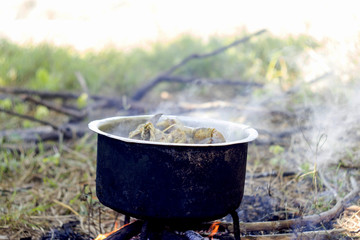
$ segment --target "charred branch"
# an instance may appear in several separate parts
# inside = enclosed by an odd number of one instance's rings
[[[285,177],[293,176],[298,174],[297,172],[291,171],[287,171],[280,173],[281,172],[272,171],[274,172],[269,172],[255,173],[251,175],[245,177],[248,178],[261,178],[272,177],[276,177],[280,175],[280,176]]]
[[[119,230],[112,234],[105,239],[109,240],[128,240],[135,236],[139,234],[144,223],[144,222],[140,220],[137,220],[125,226]]]
[[[186,236],[180,235],[170,231],[164,230],[162,234],[162,240],[189,240]]]

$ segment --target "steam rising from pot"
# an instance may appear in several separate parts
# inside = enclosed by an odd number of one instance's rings
[[[335,163],[350,153],[360,139],[360,99],[359,95],[360,89],[359,77],[360,69],[355,56],[359,56],[360,50],[356,48],[359,39],[351,43],[327,42],[323,48],[316,51],[310,50],[298,57],[297,61],[301,71],[300,78],[289,88],[283,88],[278,81],[268,81],[262,89],[246,89],[250,94],[234,95],[227,94],[229,88],[216,85],[216,90],[223,93],[221,99],[218,95],[205,101],[198,97],[196,87],[192,87],[180,96],[176,96],[176,107],[173,102],[167,101],[162,102],[156,112],[164,112],[175,114],[189,110],[185,115],[196,117],[207,117],[248,124],[259,130],[259,144],[263,138],[270,136],[270,145],[287,145],[283,154],[282,158],[286,159],[286,164],[298,167],[304,163],[317,164],[323,167]],[[281,134],[286,135],[286,139],[279,137]],[[359,159],[355,152],[352,157]],[[213,86],[204,86],[210,88]]]

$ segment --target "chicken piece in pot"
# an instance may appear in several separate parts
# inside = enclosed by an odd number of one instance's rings
[[[155,141],[156,137],[155,136],[155,129],[154,125],[150,122],[142,124],[140,124],[134,131],[129,132],[129,138],[134,139],[151,141]]]
[[[224,136],[218,131],[214,128],[198,128],[194,130],[193,137],[194,143],[202,144],[206,144],[221,143],[226,142]]]

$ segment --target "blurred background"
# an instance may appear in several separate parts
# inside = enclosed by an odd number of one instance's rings
[[[150,1],[142,0],[133,1],[119,0],[90,1],[80,0],[75,2],[68,0],[61,1],[51,0],[18,0],[10,1],[0,0],[0,36],[8,38],[13,41],[20,43],[49,41],[59,45],[70,45],[80,50],[91,49],[101,49],[107,45],[114,45],[118,47],[127,47],[145,45],[149,42],[169,40],[182,34],[191,34],[205,38],[212,35],[235,34],[240,30],[245,29],[252,31],[264,28],[279,36],[285,36],[289,34],[309,34],[318,40],[322,40],[330,38],[339,41],[350,41],[358,37],[358,31],[360,27],[360,21],[357,11],[359,3],[350,0],[344,1],[329,0],[291,2],[283,0],[278,0],[271,2],[262,0],[248,1],[234,1],[230,0],[218,1],[210,1],[200,0],[195,2],[188,0],[171,2],[164,0],[154,0]]]

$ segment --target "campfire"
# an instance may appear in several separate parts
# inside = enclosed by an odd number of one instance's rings
[[[131,129],[137,129],[139,125],[144,126],[153,116],[138,116],[134,117],[118,117],[94,121],[89,124],[89,128],[98,133],[98,142],[96,191],[100,202],[120,213],[139,219],[112,234],[107,238],[128,239],[140,233],[140,239],[202,239],[201,235],[195,238],[196,232],[188,232],[204,224],[231,214],[233,221],[235,239],[240,239],[239,220],[236,210],[239,206],[243,197],[248,143],[257,137],[257,132],[248,126],[217,120],[206,120],[184,117],[162,116],[171,119],[175,119],[190,128],[216,128],[226,140],[214,144],[153,142],[127,138]],[[207,227],[211,229],[207,235],[211,238],[215,235],[219,226],[215,224]]]
[[[196,225],[197,230],[188,230],[181,228],[178,226],[171,226],[163,224],[158,224],[147,221],[139,220],[134,220],[134,221],[119,228],[117,227],[112,231],[108,233],[104,234],[100,234],[93,240],[101,240],[105,239],[109,240],[140,239],[151,239],[174,240],[193,240],[218,239],[233,239],[228,231],[223,227],[219,233],[220,222],[206,223]],[[176,231],[174,227],[178,227]],[[207,231],[203,229],[208,228]]]

